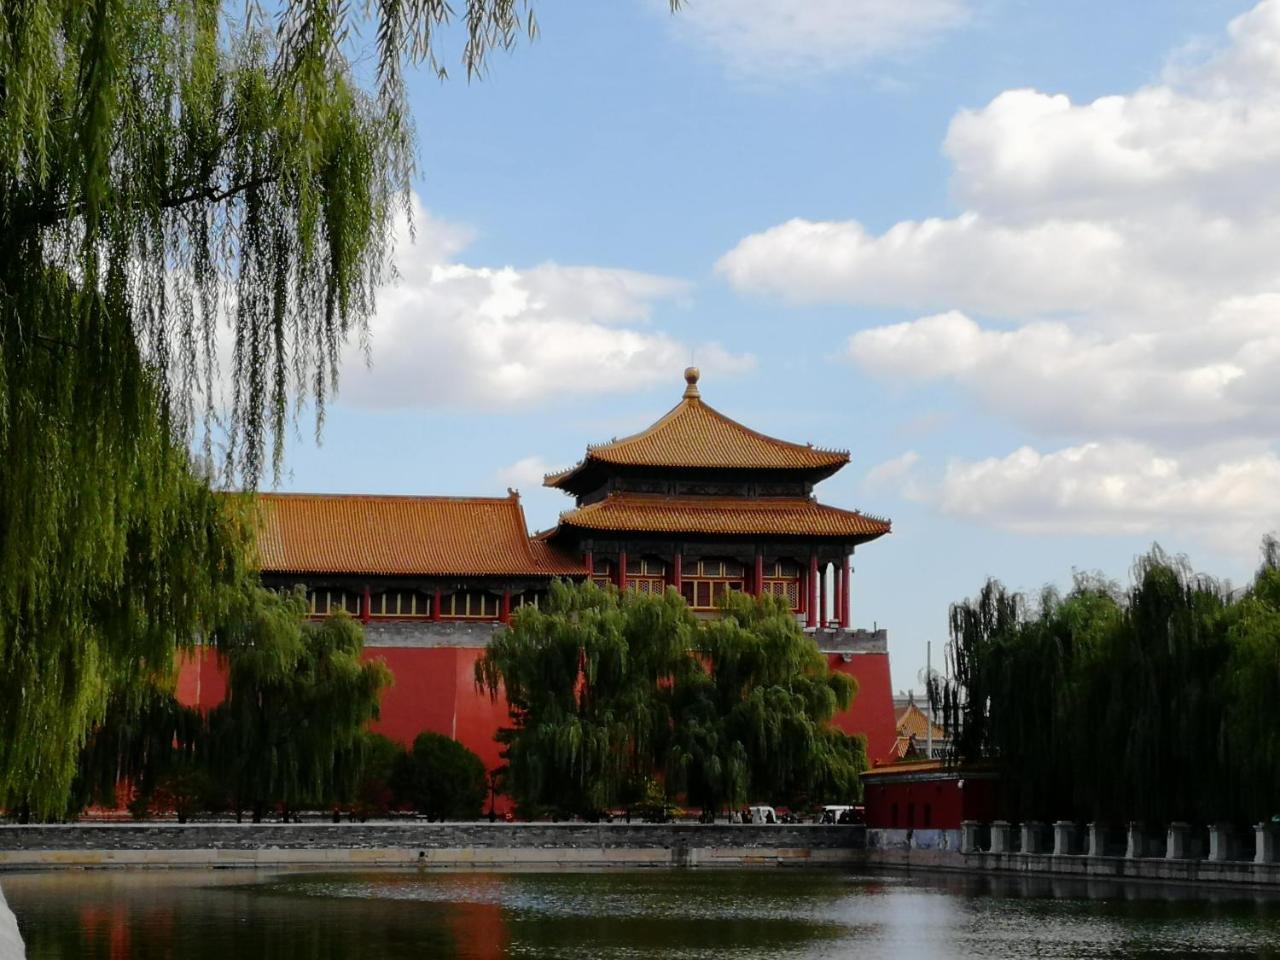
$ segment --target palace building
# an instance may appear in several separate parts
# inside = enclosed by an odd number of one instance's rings
[[[689,368],[681,403],[641,433],[588,448],[581,462],[543,481],[575,498],[553,529],[530,535],[517,492],[495,497],[261,494],[257,557],[264,584],[277,588],[304,584],[313,617],[343,609],[364,623],[366,656],[384,659],[394,676],[375,729],[406,743],[428,728],[458,738],[493,768],[501,763],[493,734],[507,722],[506,706],[475,690],[472,668],[491,637],[524,604],[536,604],[554,578],[585,579],[644,592],[680,591],[697,615],[714,616],[726,591],[784,596],[833,667],[859,681],[855,704],[835,721],[846,732],[864,734],[872,761],[888,757],[896,736],[885,631],[854,630],[851,558],[858,547],[891,532],[885,519],[821,504],[813,487],[849,463],[849,452],[778,440],[749,429],[702,402],[697,369]],[[188,703],[209,708],[222,699],[225,679],[212,651],[188,660],[180,676],[179,696]]]

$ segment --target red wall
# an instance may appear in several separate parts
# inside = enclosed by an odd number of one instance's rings
[[[372,729],[409,747],[419,732],[428,730],[453,737],[475,752],[490,770],[502,764],[494,733],[508,722],[507,705],[501,694],[496,702],[474,688],[474,665],[483,648],[441,647],[373,647],[364,649],[365,659],[382,659],[393,673],[393,685],[383,693],[379,717]],[[887,757],[896,737],[888,654],[855,654],[847,662],[837,653],[828,657],[831,669],[855,677],[859,690],[850,709],[837,714],[833,723],[846,733],[867,735],[868,757],[872,764]],[[207,710],[221,702],[226,692],[225,672],[211,648],[182,655],[177,691],[180,702]],[[500,796],[497,810],[504,812],[509,804]]]
[[[847,734],[864,734],[867,739],[868,762],[873,765],[888,758],[896,737],[896,722],[893,706],[888,653],[850,654],[847,662],[841,654],[828,654],[829,669],[851,676],[857,681],[858,691],[850,708],[836,715],[832,723]]]

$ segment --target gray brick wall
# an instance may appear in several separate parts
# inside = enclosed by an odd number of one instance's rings
[[[855,826],[781,825],[777,826],[674,824],[425,823],[386,822],[358,824],[303,823],[299,824],[172,823],[140,824],[0,825],[0,851],[79,850],[158,850],[365,849],[414,848],[423,850],[448,848],[651,849],[731,847],[769,849],[862,849],[865,845],[865,828]]]

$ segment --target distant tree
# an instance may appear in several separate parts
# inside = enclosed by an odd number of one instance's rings
[[[236,812],[248,808],[259,821],[271,805],[280,804],[286,814],[306,803],[328,805],[342,790],[344,769],[367,722],[377,717],[380,691],[390,682],[390,673],[382,661],[362,661],[363,639],[360,626],[343,612],[316,623],[304,621],[305,604],[300,590],[286,597],[259,587],[232,619],[219,630],[219,640],[227,651],[229,671],[227,698],[209,716],[211,764],[216,776],[228,785]]]
[[[444,735],[427,731],[416,736],[412,749],[401,761],[402,770],[397,779],[398,793],[416,810],[433,820],[469,820],[479,818],[488,790],[486,771],[480,758],[463,744]]]
[[[1193,573],[1185,558],[1171,557],[1156,547],[1134,563],[1132,584],[1126,592],[1096,579],[1080,578],[1066,598],[1047,590],[1034,610],[993,581],[976,598],[952,606],[951,679],[930,690],[952,737],[956,762],[995,762],[1002,772],[1005,814],[1014,818],[1172,821],[1253,820],[1280,809],[1280,778],[1275,773],[1280,746],[1271,717],[1280,689],[1280,553],[1269,538],[1264,544],[1265,561],[1250,589],[1233,593],[1214,579]]]
[[[476,683],[494,695],[502,688],[510,707],[513,726],[498,733],[506,748],[507,784],[522,811],[595,817],[616,803],[624,786],[653,772],[670,736],[671,720],[667,698],[658,694],[694,667],[689,653],[697,622],[674,590],[661,597],[555,582],[542,608],[524,607],[514,616],[511,628],[495,637],[476,666]]]

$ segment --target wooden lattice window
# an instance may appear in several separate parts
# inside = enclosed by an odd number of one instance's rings
[[[530,606],[536,608],[540,607],[546,600],[546,595],[545,591],[537,590],[527,590],[512,596],[511,604],[513,609],[518,609],[526,606]]]
[[[761,586],[761,594],[785,598],[791,609],[795,611],[801,610],[800,566],[792,561],[779,560],[764,566],[764,577]]]
[[[606,559],[597,559],[593,560],[592,580],[597,586],[605,587],[614,582],[614,564],[610,561]]]
[[[501,598],[487,591],[459,591],[441,596],[441,617],[453,619],[497,619],[500,614],[500,606]]]
[[[370,616],[375,617],[426,617],[430,615],[431,598],[421,592],[409,590],[379,592],[371,595],[371,607]]]
[[[719,607],[727,593],[731,591],[742,591],[744,583],[744,566],[733,560],[703,559],[691,563],[682,578],[681,592],[689,606],[695,610],[713,610]]]
[[[640,593],[660,595],[666,590],[666,564],[657,558],[647,557],[628,558],[627,569],[627,587]]]
[[[307,590],[306,596],[308,616],[323,617],[344,610],[353,616],[360,616],[361,592],[323,589]]]

